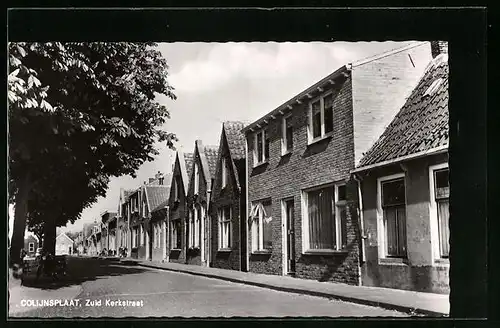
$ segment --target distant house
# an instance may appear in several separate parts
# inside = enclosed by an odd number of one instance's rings
[[[160,180],[158,185],[148,185],[143,187],[146,203],[148,216],[147,217],[148,224],[147,224],[149,233],[151,237],[149,239],[148,249],[149,249],[147,258],[150,260],[160,261],[166,259],[167,228],[168,216],[168,201],[170,194],[170,185],[171,175],[169,174]]]
[[[449,73],[447,49],[447,44],[442,42],[433,42],[432,51],[435,58],[431,61],[420,80],[399,112],[385,130],[381,136],[366,153],[353,173],[359,181],[362,198],[360,204],[365,240],[365,261],[362,266],[362,285],[441,293],[449,293],[449,199],[448,154],[449,137],[448,116],[448,77]]]
[[[247,220],[246,211],[245,136],[241,132],[244,126],[243,122],[223,122],[218,155],[212,189],[210,215],[211,219],[211,261],[210,266],[218,268],[246,271],[246,228]]]
[[[55,255],[70,255],[74,253],[74,243],[72,239],[65,233],[60,233],[56,238],[55,251]]]
[[[126,190],[122,188],[120,190],[120,195],[118,204],[117,219],[117,230],[116,234],[117,242],[117,250],[126,248],[130,251],[130,246],[129,242],[130,238],[129,225],[129,218],[130,214],[127,200],[129,196],[133,193],[133,190]]]
[[[186,224],[188,219],[187,204],[187,195],[189,180],[193,167],[193,153],[184,153],[178,149],[176,155],[172,175],[169,202],[168,200],[169,214],[168,218],[169,226],[169,240],[167,250],[168,262],[185,263],[187,250],[186,235]]]
[[[117,217],[117,213],[109,211],[104,211],[101,215],[102,234],[101,245],[101,249],[106,251],[106,255],[116,255],[117,250],[116,241]]]
[[[145,258],[145,233],[142,222],[140,214],[140,205],[142,201],[141,198],[143,189],[139,188],[130,194],[128,199],[130,210],[130,216],[129,225],[131,241],[130,254],[131,258]]]
[[[248,268],[250,272],[281,275],[288,275],[302,278],[345,283],[356,285],[360,284],[360,252],[359,223],[357,211],[357,189],[350,172],[395,116],[418,81],[431,57],[431,49],[429,42],[418,42],[397,50],[354,63],[345,65],[308,87],[243,129],[247,141],[248,206]]]
[[[24,240],[24,249],[27,253],[27,256],[32,257],[34,257],[37,249],[39,246],[40,248],[38,238],[33,235],[28,235]]]
[[[187,204],[189,223],[187,227],[187,240],[188,248],[186,256],[186,263],[190,264],[208,266],[210,261],[210,221],[212,218],[207,214],[209,211],[211,189],[217,160],[218,146],[204,146],[201,140],[196,140],[193,155],[193,169],[191,173],[187,195]]]

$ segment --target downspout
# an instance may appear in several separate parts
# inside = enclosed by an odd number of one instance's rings
[[[207,209],[205,215],[206,220],[208,224],[207,223],[208,228],[207,233],[208,248],[207,255],[205,259],[206,263],[206,267],[210,267],[211,253],[211,226],[210,211],[211,195],[212,191],[211,189],[213,182],[212,182],[210,187],[207,191]],[[206,227],[204,227],[204,230],[206,230]]]
[[[246,244],[246,248],[245,246],[246,252],[245,256],[246,262],[246,271],[248,272],[250,271],[249,264],[248,247],[249,229],[248,225],[249,203],[249,194],[248,190],[249,182],[249,178],[248,145],[248,138],[246,138],[245,147],[245,202],[245,214],[244,221],[246,233],[245,232],[246,238],[245,242]]]
[[[361,180],[358,176],[358,175],[354,173],[353,175],[354,179],[357,183],[358,197],[358,207],[359,213],[358,218],[359,222],[358,226],[360,227],[360,236],[361,244],[360,251],[361,255],[360,258],[361,262],[358,267],[359,269],[359,275],[360,279],[359,281],[359,285],[362,285],[361,265],[366,262],[365,247],[364,221],[363,218],[363,205],[361,185]]]

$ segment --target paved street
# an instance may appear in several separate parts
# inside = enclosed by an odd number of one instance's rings
[[[101,316],[118,317],[243,317],[276,317],[291,316],[295,317],[320,316],[332,317],[347,316],[405,316],[398,312],[344,302],[330,300],[323,298],[276,291],[214,279],[135,266],[125,265],[119,262],[85,258],[69,258],[69,272],[70,280],[48,288],[55,289],[81,285],[81,293],[74,298],[80,300],[78,305],[43,307],[35,307],[13,315],[25,317],[97,317]],[[105,302],[114,300],[143,302],[138,306],[111,306]]]

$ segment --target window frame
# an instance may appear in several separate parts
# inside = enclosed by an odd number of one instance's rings
[[[265,217],[263,215],[262,211],[259,211],[259,215],[257,219],[252,218],[251,232],[252,236],[251,243],[251,249],[252,253],[271,253],[273,248],[269,249],[264,248],[264,235],[263,231],[264,227],[264,222]],[[258,200],[251,203],[251,207],[256,206],[260,203],[263,208],[265,203],[269,202],[271,207],[271,213],[270,217],[273,217],[272,213],[272,209],[273,203],[271,198],[264,199]]]
[[[325,132],[325,115],[324,98],[334,94],[333,90],[329,90],[314,98],[309,101],[308,106],[308,122],[307,127],[308,145],[310,145],[326,138],[332,135],[334,131],[333,126],[333,121],[332,124],[332,131],[328,132]],[[313,137],[313,111],[312,104],[320,100],[320,117],[321,115],[320,124],[320,135],[317,137]],[[333,98],[332,101],[332,115],[334,115],[333,108]]]
[[[194,164],[194,186],[193,191],[194,195],[198,195],[199,191],[199,184],[200,180],[199,177],[199,166],[197,161],[195,161]]]
[[[228,177],[229,170],[227,166],[228,164],[228,162],[225,156],[222,156],[221,160],[221,164],[222,184],[222,189],[226,188],[228,184],[229,176]]]
[[[431,240],[432,248],[432,264],[449,264],[449,257],[442,257],[440,250],[439,222],[437,203],[435,195],[435,172],[447,169],[449,175],[449,163],[440,163],[442,164],[430,165],[429,168],[429,195],[430,199],[429,204]],[[450,199],[450,194],[448,197],[448,202]]]
[[[267,163],[269,159],[266,155],[266,142],[268,133],[268,129],[269,128],[265,127],[255,131],[253,139],[254,139],[253,158],[253,166],[254,168],[263,164]],[[258,156],[258,136],[260,132],[262,135],[262,161],[259,161]]]
[[[28,247],[28,252],[34,252],[35,248],[34,250],[34,242],[29,242]]]
[[[282,121],[282,138],[281,147],[282,145],[281,151],[281,155],[283,156],[293,152],[294,145],[293,144],[293,124],[292,127],[292,145],[291,150],[287,148],[288,141],[287,136],[287,120],[288,120],[292,118],[292,113],[288,113],[283,116]]]
[[[219,209],[218,214],[218,231],[219,235],[218,242],[218,250],[228,250],[232,248],[233,241],[232,234],[232,219],[233,211],[231,205],[226,205],[228,206],[223,206]],[[229,218],[225,217],[224,209],[229,209]],[[227,236],[224,232],[224,226],[227,222],[228,226]],[[229,240],[224,240],[227,238]]]
[[[180,219],[176,219],[171,221],[172,224],[171,229],[171,234],[172,232],[171,239],[171,250],[180,250],[182,247],[182,223]]]
[[[346,249],[342,248],[341,242],[342,240],[342,233],[340,215],[340,207],[345,206],[347,212],[347,199],[345,200],[339,201],[338,196],[338,188],[347,184],[343,181],[336,182],[325,184],[301,190],[301,199],[302,243],[302,254],[327,253],[339,253],[346,252]],[[333,187],[333,194],[332,206],[335,230],[335,248],[321,249],[310,249],[309,230],[308,194],[311,192],[323,189]],[[347,227],[347,221],[346,223],[346,229]]]
[[[402,257],[397,257],[387,255],[386,242],[387,237],[386,234],[386,226],[383,211],[382,188],[382,184],[389,181],[403,179],[404,186],[405,192],[405,218],[406,232],[407,230],[408,215],[407,192],[407,187],[406,174],[403,172],[377,178],[377,220],[378,252],[379,264],[381,263],[380,260],[388,259],[397,262],[402,259],[407,261],[408,257],[408,234],[406,234],[405,249],[406,247],[406,256]]]

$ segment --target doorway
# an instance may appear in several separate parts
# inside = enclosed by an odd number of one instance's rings
[[[286,250],[286,257],[284,271],[285,274],[293,276],[295,275],[296,260],[295,259],[295,230],[294,207],[294,199],[283,200],[284,209],[284,231]]]

